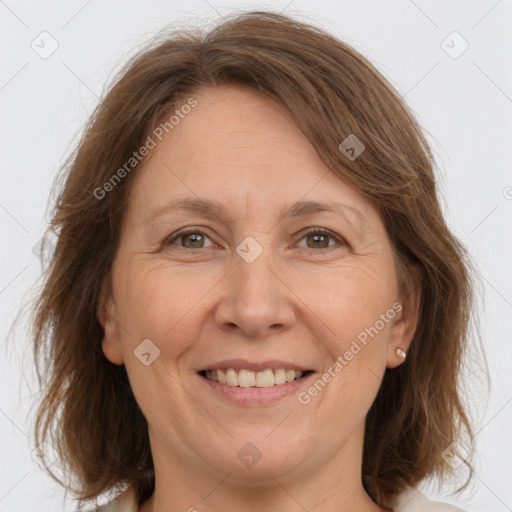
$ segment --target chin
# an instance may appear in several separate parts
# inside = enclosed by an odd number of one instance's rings
[[[217,452],[211,451],[203,458],[217,474],[230,474],[229,481],[242,485],[257,486],[270,483],[268,479],[272,480],[282,475],[290,475],[297,472],[297,468],[304,467],[307,456],[311,453],[305,442],[290,441],[294,436],[288,436],[286,431],[281,432],[281,436],[277,436],[275,432],[268,435],[268,430],[266,433],[252,436],[245,433],[230,439],[224,449]]]

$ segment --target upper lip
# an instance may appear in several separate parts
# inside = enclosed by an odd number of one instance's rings
[[[269,360],[258,362],[251,362],[244,359],[230,359],[208,364],[197,371],[212,370],[233,368],[236,369],[245,369],[255,371],[262,371],[266,369],[292,369],[302,371],[309,371],[312,369],[300,364],[278,360]]]

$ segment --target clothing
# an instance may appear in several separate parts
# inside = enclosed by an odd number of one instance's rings
[[[397,497],[392,507],[394,512],[464,512],[463,510],[454,506],[448,504],[430,500],[422,492],[415,488],[409,487]]]
[[[415,488],[410,487],[396,498],[392,508],[394,512],[464,512],[462,509],[443,503],[430,500],[425,495]],[[112,501],[103,506],[89,512],[138,512],[138,508],[134,492],[132,488],[128,488]]]

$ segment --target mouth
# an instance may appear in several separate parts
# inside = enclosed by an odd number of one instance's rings
[[[301,370],[293,368],[268,368],[257,371],[244,368],[219,368],[202,370],[198,372],[200,376],[208,380],[231,387],[250,388],[261,388],[278,387],[306,378],[309,374],[313,373],[313,370]]]
[[[196,368],[195,372],[200,380],[204,384],[202,388],[208,397],[214,397],[224,403],[241,407],[272,407],[281,400],[290,399],[313,380],[317,371],[310,367],[302,365],[298,362],[272,359],[258,361],[240,358],[220,361]]]

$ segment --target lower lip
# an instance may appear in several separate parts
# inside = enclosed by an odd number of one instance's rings
[[[198,375],[201,380],[206,384],[215,392],[224,398],[239,405],[258,405],[269,404],[276,402],[282,398],[295,394],[314,376],[314,371],[301,378],[284,384],[263,388],[253,387],[247,388],[236,386],[231,386],[210,380],[205,377]]]

